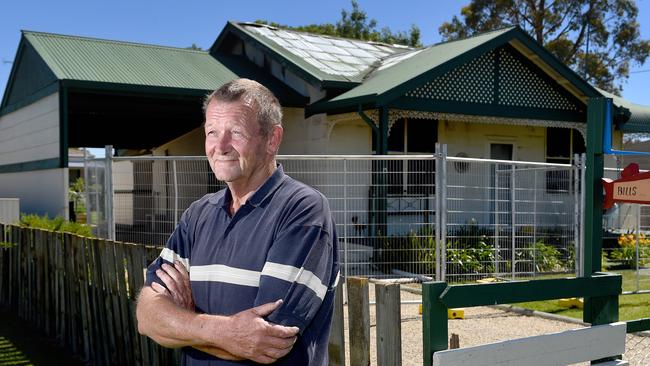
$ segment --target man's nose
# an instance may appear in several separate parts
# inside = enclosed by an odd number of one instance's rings
[[[215,138],[215,151],[219,154],[225,154],[231,151],[231,141],[230,134],[228,133],[224,133]]]

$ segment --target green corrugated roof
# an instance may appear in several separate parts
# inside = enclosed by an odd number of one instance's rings
[[[393,62],[389,59],[384,60],[384,64],[368,75],[367,79],[360,85],[351,90],[336,97],[328,102],[335,103],[339,101],[356,99],[382,94],[424,74],[429,72],[433,69],[510,31],[515,28],[506,28],[501,30],[485,33],[469,38],[430,46],[414,55],[398,62]]]
[[[622,107],[628,109],[630,113],[629,119],[620,126],[621,131],[633,133],[639,132],[650,133],[650,107],[634,103],[608,92],[598,88],[596,88],[604,97],[611,98],[614,105],[618,107]]]
[[[204,51],[90,38],[28,31],[23,31],[24,38],[32,45],[58,78],[62,80],[71,80],[166,87],[205,90],[211,90],[238,76]]]
[[[315,80],[322,82],[332,82],[357,84],[362,82],[365,74],[373,68],[382,59],[414,50],[410,47],[329,36],[293,31],[260,24],[240,22],[228,22],[226,27],[211,49],[215,53],[224,34],[235,31],[245,38],[250,38],[280,59],[282,63],[291,65]]]

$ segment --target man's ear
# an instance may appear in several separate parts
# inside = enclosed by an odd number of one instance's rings
[[[283,134],[283,130],[282,126],[278,125],[273,125],[271,133],[268,139],[267,148],[267,152],[271,155],[276,155],[279,149],[279,147],[282,141]]]

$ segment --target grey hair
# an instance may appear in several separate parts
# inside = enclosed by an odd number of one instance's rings
[[[282,126],[282,110],[278,100],[271,91],[261,84],[253,80],[243,78],[233,80],[223,85],[205,97],[203,104],[203,110],[204,116],[210,102],[215,101],[227,102],[240,101],[253,101],[257,107],[257,120],[260,127],[260,131],[263,136],[269,136],[274,125]]]

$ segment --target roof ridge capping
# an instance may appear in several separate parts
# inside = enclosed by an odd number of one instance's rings
[[[253,26],[262,28],[266,28],[272,30],[278,30],[295,33],[328,38],[332,39],[336,39],[359,42],[362,42],[374,45],[386,46],[396,48],[402,49],[406,51],[411,50],[417,50],[425,47],[413,47],[405,45],[399,44],[394,44],[376,41],[337,36],[315,33],[304,31],[300,31],[296,30],[277,27],[271,25],[252,22],[232,21],[236,24],[242,26]]]
[[[477,33],[467,37],[435,43],[421,48],[412,48],[404,52],[385,56],[374,63],[363,75],[363,81],[367,80],[373,77],[374,72],[380,70],[388,69],[397,65],[404,61],[405,61],[423,51],[429,51],[437,47],[455,43],[456,42],[464,42],[475,38],[487,36],[496,33],[505,33],[517,29],[517,26],[507,26],[481,33]]]
[[[524,30],[515,25],[507,25],[509,26],[504,26],[496,29],[484,32],[475,33],[471,35],[466,37],[449,40],[437,42],[425,47],[425,49],[437,46],[456,42],[469,40],[470,39],[488,35],[494,33],[508,31],[519,28],[523,31]]]
[[[103,43],[126,45],[153,48],[164,49],[191,53],[208,54],[208,51],[201,50],[197,50],[181,47],[168,46],[144,43],[133,42],[102,38],[73,35],[45,32],[26,30],[20,30],[23,35],[45,36],[50,37],[66,39],[70,39]]]

